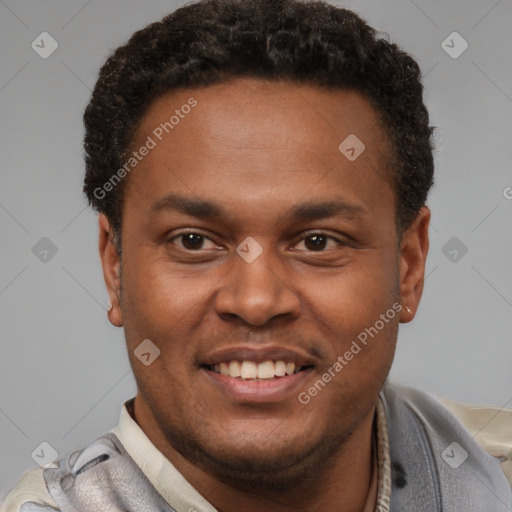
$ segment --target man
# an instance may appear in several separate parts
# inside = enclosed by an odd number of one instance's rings
[[[137,33],[104,64],[85,115],[86,174],[84,192],[99,214],[99,248],[110,302],[110,323],[124,328],[129,356],[138,388],[137,395],[123,406],[119,426],[94,443],[46,469],[28,473],[3,504],[6,511],[260,511],[510,511],[511,491],[498,459],[485,452],[440,402],[420,392],[386,383],[394,355],[399,323],[412,321],[422,295],[430,215],[426,202],[433,175],[431,135],[418,66],[411,57],[381,37],[352,12],[322,3],[304,3],[293,0],[221,0],[191,4]]]

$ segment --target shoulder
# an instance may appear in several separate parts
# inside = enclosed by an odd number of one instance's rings
[[[108,475],[103,479],[104,474],[102,462],[108,461],[116,466],[114,470],[118,470],[120,465],[127,462],[122,457],[125,452],[124,448],[115,435],[107,433],[84,448],[66,455],[54,463],[43,468],[39,468],[26,472],[12,490],[8,493],[0,507],[0,512],[58,512],[65,505],[67,511],[69,507],[69,494],[73,494],[75,490],[82,489],[85,500],[90,492],[99,490],[107,492],[112,488],[104,483],[109,481]],[[90,471],[94,468],[94,472]]]
[[[401,505],[414,503],[414,496],[422,491],[433,510],[495,511],[508,510],[501,505],[510,504],[512,497],[510,486],[498,459],[485,450],[457,417],[434,396],[413,388],[387,382],[381,393],[387,416],[391,459],[394,470],[399,472],[407,483],[399,489],[395,489],[395,498]],[[397,510],[407,509],[398,505]]]
[[[0,512],[41,512],[101,510],[157,510],[161,512],[176,512],[158,492],[143,471],[131,457],[117,436],[112,432],[108,432],[81,450],[67,454],[50,467],[25,474],[20,482],[9,494]]]
[[[501,462],[502,468],[512,488],[512,409],[483,405],[473,405],[456,402],[446,398],[430,395],[416,389],[389,383],[388,390],[399,396],[402,401],[412,407],[423,417],[442,422],[444,430],[447,423],[456,431],[461,428],[468,432],[483,450]]]
[[[42,467],[27,472],[23,475],[14,488],[8,493],[0,507],[0,512],[47,512],[59,510],[56,504],[49,494],[44,480]]]
[[[498,459],[509,482],[512,488],[512,409],[509,409],[485,405],[472,405],[460,403],[438,396],[438,400],[458,419],[485,451]]]

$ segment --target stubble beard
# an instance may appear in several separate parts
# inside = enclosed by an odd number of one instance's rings
[[[340,453],[343,446],[352,434],[335,433],[323,437],[313,445],[297,448],[298,443],[290,442],[289,447],[281,448],[281,450],[257,454],[253,450],[248,454],[235,453],[227,455],[223,455],[207,446],[192,434],[192,430],[183,430],[167,427],[164,432],[167,441],[184,457],[229,486],[253,493],[257,492],[269,494],[297,491],[304,488],[318,480],[333,467],[335,459]]]

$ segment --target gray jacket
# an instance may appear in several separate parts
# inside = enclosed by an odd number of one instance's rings
[[[470,435],[453,415],[436,400],[421,391],[400,386],[387,384],[382,391],[388,422],[390,447],[393,474],[392,479],[391,512],[512,512],[512,491],[497,459],[488,454]]]
[[[421,391],[387,383],[381,393],[388,421],[392,473],[391,512],[512,512],[512,491],[497,459],[486,453],[448,410],[436,400]],[[176,512],[156,491],[113,433],[108,433],[85,449],[61,460],[57,469],[45,469],[43,475],[50,494],[63,512]],[[19,512],[48,512],[55,509],[25,502]]]

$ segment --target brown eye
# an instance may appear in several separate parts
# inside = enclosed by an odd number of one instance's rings
[[[189,249],[200,249],[204,243],[204,237],[196,233],[189,233],[180,235],[184,248]]]
[[[195,232],[189,231],[191,232],[184,232],[180,233],[169,239],[169,243],[174,244],[183,249],[193,251],[198,251],[205,248],[205,243],[209,242],[214,248],[215,244],[207,237],[201,233]]]
[[[327,237],[323,235],[319,234],[315,234],[307,237],[304,240],[306,241],[305,244],[308,250],[312,250],[312,251],[320,249],[320,250],[324,249],[327,242]]]
[[[302,238],[301,243],[303,240],[305,246],[308,251],[317,252],[323,252],[327,247],[330,240],[336,242],[336,245],[342,245],[342,242],[333,237],[323,233],[313,233],[309,235]]]

